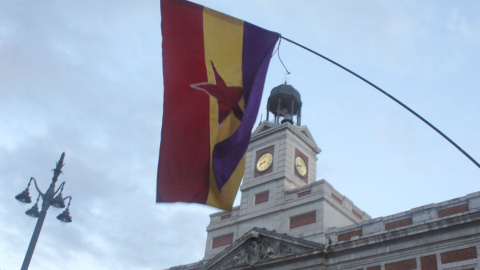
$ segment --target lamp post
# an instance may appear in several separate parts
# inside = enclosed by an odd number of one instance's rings
[[[70,195],[62,199],[62,194],[65,182],[61,183],[58,189],[55,192],[55,184],[57,181],[58,177],[62,172],[61,170],[64,165],[63,162],[65,155],[64,151],[57,163],[55,169],[53,169],[54,173],[51,184],[45,193],[41,192],[34,177],[31,177],[26,189],[16,196],[14,197],[21,202],[26,203],[31,203],[31,198],[29,192],[29,188],[33,180],[36,189],[39,194],[34,206],[25,212],[27,215],[38,219],[27,251],[22,265],[21,270],[27,270],[29,266],[37,241],[45,219],[49,207],[52,206],[58,208],[65,208],[65,200],[69,199],[67,209],[59,215],[57,217],[60,221],[68,223],[72,221],[69,212],[69,208],[72,198]],[[42,208],[39,212],[38,203],[40,198],[42,198]]]

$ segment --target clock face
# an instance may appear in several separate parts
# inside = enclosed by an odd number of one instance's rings
[[[273,162],[273,157],[272,153],[268,152],[266,152],[259,156],[259,157],[257,160],[256,166],[256,170],[260,172],[266,171],[272,164]]]
[[[308,172],[308,168],[306,163],[302,156],[296,156],[295,161],[295,168],[299,175],[303,177],[306,176],[307,172]]]

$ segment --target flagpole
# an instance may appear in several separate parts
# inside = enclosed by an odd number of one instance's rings
[[[321,54],[314,51],[309,48],[302,45],[296,42],[285,37],[281,36],[281,38],[308,51],[326,60],[339,67],[360,79],[385,95],[403,107],[413,114],[434,130],[448,141],[454,146],[469,159],[480,169],[480,164],[474,159],[465,151],[452,140],[442,132],[421,116],[403,103],[388,93],[369,81],[349,69],[334,61]]]

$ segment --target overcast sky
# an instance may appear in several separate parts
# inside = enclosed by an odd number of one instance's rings
[[[49,210],[29,269],[162,269],[199,260],[203,258],[209,214],[218,211],[208,206],[189,204],[155,204],[156,175],[162,118],[163,92],[159,1],[38,1],[4,0],[0,2],[0,270],[20,269],[36,221],[23,213],[31,206],[21,205],[13,198],[25,188],[30,177],[34,175],[43,191],[47,189],[53,175],[51,171],[62,152],[66,152],[64,172],[58,182],[66,181],[64,194],[73,196],[70,212],[74,222],[63,226],[55,217],[62,211]],[[456,142],[474,158],[480,161],[480,1],[364,1],[196,0],[195,2],[280,33],[321,53],[360,74],[415,110]],[[287,80],[303,95],[302,123],[308,126],[322,152],[317,159],[317,179],[325,179],[372,217],[386,216],[426,204],[444,201],[480,190],[480,169],[426,125],[373,88],[333,65],[283,40],[280,47],[280,56],[291,73]],[[266,101],[271,89],[285,81],[285,72],[278,58],[273,56],[268,74],[259,117],[265,118]],[[31,188],[32,200],[36,199],[36,191]]]

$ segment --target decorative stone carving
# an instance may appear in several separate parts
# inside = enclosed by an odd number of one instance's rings
[[[253,265],[259,262],[275,259],[298,253],[306,249],[288,244],[275,240],[256,235],[256,237],[252,237],[247,241],[235,252],[227,257],[223,264],[221,265],[221,269],[229,269],[240,266]]]

